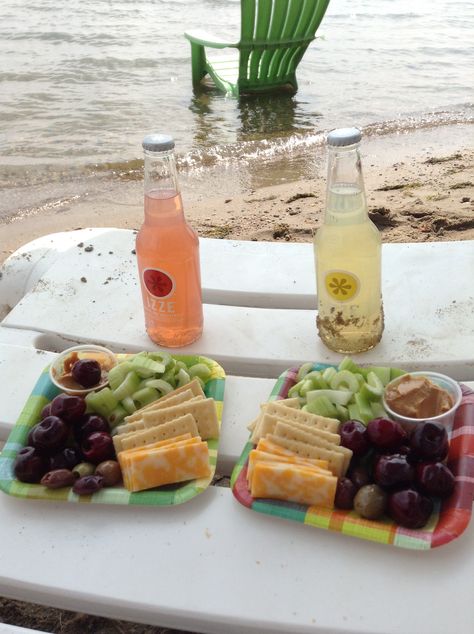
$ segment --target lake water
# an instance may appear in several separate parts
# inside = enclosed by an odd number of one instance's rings
[[[453,122],[474,123],[474,2],[470,0],[332,0],[318,33],[319,37],[309,48],[297,70],[298,94],[235,99],[213,91],[193,95],[191,83],[190,47],[182,31],[203,27],[220,35],[236,37],[239,31],[240,0],[2,0],[0,7],[0,186],[14,187],[79,172],[137,174],[141,164],[141,140],[146,133],[165,130],[175,135],[181,167],[195,170],[215,165],[256,161],[260,164],[309,153],[324,140],[324,132],[336,126],[359,125],[366,135],[381,135],[395,131],[406,131]]]

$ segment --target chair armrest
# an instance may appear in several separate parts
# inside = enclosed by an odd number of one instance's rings
[[[227,42],[219,41],[217,37],[207,32],[200,30],[196,30],[191,32],[185,32],[184,35],[190,42],[197,44],[214,48],[218,48],[237,47],[240,42]]]

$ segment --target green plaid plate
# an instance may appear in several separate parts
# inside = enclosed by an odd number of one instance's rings
[[[70,487],[55,490],[49,489],[39,484],[28,484],[16,480],[13,471],[13,464],[18,451],[26,444],[29,431],[39,420],[42,408],[61,392],[49,379],[49,365],[42,372],[17,421],[11,432],[0,456],[0,489],[10,495],[24,498],[85,503],[143,505],[165,506],[181,504],[188,501],[204,491],[210,484],[214,476],[216,465],[219,439],[211,439],[207,441],[209,449],[210,474],[208,477],[175,484],[140,492],[132,493],[121,486],[105,488],[91,496],[80,496],[74,493]],[[212,359],[196,355],[172,355],[177,361],[182,360],[188,365],[204,363],[211,369],[211,375],[205,386],[205,395],[215,400],[219,425],[221,425],[225,384],[225,373],[223,368]],[[116,355],[123,358],[128,355]]]

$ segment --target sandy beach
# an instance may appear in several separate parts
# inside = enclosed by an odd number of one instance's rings
[[[366,141],[363,146],[364,174],[370,216],[380,230],[384,242],[406,242],[474,239],[474,128],[468,125],[425,130],[409,135],[391,135]],[[275,240],[311,242],[314,231],[323,222],[326,179],[325,155],[322,151],[319,156],[307,158],[314,160],[313,177],[291,181],[291,174],[285,173],[285,183],[258,187],[264,178],[239,179],[232,169],[226,168],[225,172],[218,166],[207,174],[204,181],[182,177],[182,192],[186,216],[201,237],[270,241]],[[74,183],[68,183],[58,195],[57,185],[53,196],[46,188],[25,192],[4,190],[3,207],[9,211],[0,218],[0,258],[1,262],[21,245],[37,237],[50,233],[94,226],[111,226],[123,228],[139,228],[143,215],[143,185],[139,173],[137,180],[105,180],[91,191],[85,190],[79,195],[74,193]]]

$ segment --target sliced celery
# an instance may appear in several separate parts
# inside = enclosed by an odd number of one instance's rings
[[[131,369],[132,369],[143,378],[149,378],[155,374],[163,374],[165,371],[165,365],[156,361],[149,357],[141,356],[141,353],[133,357],[130,361]]]
[[[379,401],[375,401],[370,404],[372,412],[372,418],[377,418],[381,417],[383,418],[387,416],[387,414],[381,402]]]
[[[121,401],[122,407],[126,410],[127,414],[133,414],[137,409],[137,408],[134,401],[132,397],[126,397]]]
[[[396,368],[392,368],[390,372],[390,380],[392,380],[407,373],[405,370],[398,369]]]
[[[352,398],[353,397],[353,393],[347,390],[315,390],[307,392],[306,397],[307,403],[310,403],[316,399],[320,397],[326,397],[330,402],[334,404],[338,404],[343,406],[347,405]]]
[[[108,379],[110,388],[113,390],[117,389],[122,382],[130,371],[130,365],[126,362],[122,362],[111,368],[108,373]]]
[[[140,406],[144,406],[154,401],[158,400],[160,395],[158,391],[154,388],[150,387],[145,387],[135,392],[132,396],[133,400],[139,402]]]
[[[375,374],[378,378],[382,386],[382,387],[388,384],[391,379],[391,371],[389,367],[371,367],[367,377],[368,382],[370,383],[369,374]]]
[[[331,381],[334,376],[336,376],[337,372],[336,368],[332,367],[328,367],[322,372],[322,376],[323,380],[327,382],[330,386]]]
[[[360,371],[360,369],[350,357],[345,357],[339,364],[338,368],[340,371],[345,370],[347,370],[353,373],[356,373]]]
[[[354,398],[360,412],[361,419],[366,425],[372,417],[372,410],[369,402],[360,392],[355,394]]]
[[[300,381],[310,372],[313,365],[312,363],[308,362],[309,363],[304,363],[299,369],[297,375],[297,381]]]
[[[163,395],[171,392],[174,388],[170,383],[162,379],[147,379],[143,382],[145,387],[150,387],[155,388]]]
[[[305,379],[298,385],[300,385],[299,392],[300,396],[301,396],[305,397],[307,393],[308,392],[315,389],[315,387],[312,380],[310,379]]]
[[[112,391],[108,386],[96,392],[91,392],[86,395],[85,399],[88,409],[97,413],[107,418],[117,406],[118,402]]]
[[[342,422],[349,420],[349,412],[347,408],[339,404],[335,404],[337,414],[337,418]]]
[[[362,397],[368,401],[380,401],[383,391],[383,387],[382,389],[372,386],[366,383],[362,387],[359,392],[362,396]]]
[[[359,384],[357,378],[350,371],[346,370],[341,370],[335,374],[332,378],[330,382],[330,387],[333,389],[347,389],[353,392],[357,392],[359,389]]]
[[[351,420],[357,420],[363,422],[361,413],[359,408],[357,404],[355,403],[349,403],[348,408],[349,416]]]
[[[204,381],[208,380],[211,375],[211,370],[206,364],[202,363],[198,363],[191,366],[188,371],[190,377],[192,378],[196,376],[200,377]]]
[[[326,417],[334,418],[337,416],[337,412],[335,406],[330,402],[328,398],[323,396],[315,399],[311,402],[306,404],[306,411]]]
[[[112,428],[113,428],[123,421],[123,420],[127,414],[127,412],[119,403],[116,408],[112,411],[108,418],[108,420]]]
[[[131,397],[133,393],[137,391],[141,382],[141,379],[136,372],[132,371],[127,374],[125,378],[122,382],[117,388],[113,390],[115,398],[120,401],[127,397]]]
[[[190,382],[191,379],[189,374],[185,369],[181,368],[180,368],[177,374],[177,386],[180,387]]]
[[[300,397],[300,392],[299,392],[301,384],[302,383],[297,383],[289,389],[288,393],[288,397],[291,398],[296,397]]]

